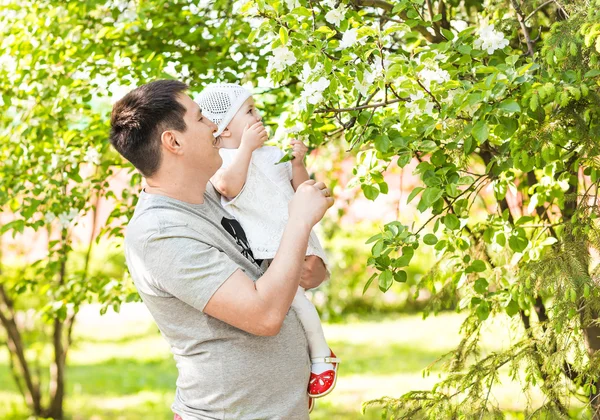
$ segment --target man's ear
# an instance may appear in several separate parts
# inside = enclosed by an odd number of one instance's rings
[[[227,128],[226,127],[220,135],[222,137],[231,137],[231,131]]]
[[[182,147],[173,131],[164,131],[161,135],[161,142],[163,147],[168,151],[174,154],[182,154]]]

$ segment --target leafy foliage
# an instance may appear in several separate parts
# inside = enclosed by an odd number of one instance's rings
[[[74,248],[70,234],[74,218],[92,212],[98,196],[119,199],[104,235],[119,235],[135,201],[135,189],[111,193],[110,176],[128,168],[107,146],[107,92],[161,77],[176,77],[190,83],[194,93],[213,80],[238,81],[258,86],[259,98],[278,139],[284,129],[308,140],[313,148],[339,147],[355,158],[352,183],[371,201],[390,191],[384,173],[393,167],[405,168],[414,161],[421,184],[407,197],[427,219],[421,226],[409,226],[393,220],[372,235],[367,263],[375,275],[365,282],[365,290],[377,286],[383,293],[411,281],[409,268],[419,247],[432,247],[439,260],[418,285],[432,295],[426,314],[452,307],[467,314],[461,345],[443,360],[449,375],[433,389],[375,401],[390,418],[449,418],[503,415],[488,396],[501,366],[508,366],[524,387],[539,386],[548,398],[545,407],[531,407],[533,416],[567,416],[572,397],[583,398],[597,414],[599,373],[598,274],[592,253],[600,244],[597,220],[599,109],[600,4],[596,0],[564,2],[504,0],[432,0],[274,1],[256,0],[196,2],[182,1],[90,2],[4,2],[1,16],[3,52],[0,67],[2,100],[0,156],[3,162],[0,207],[13,216],[1,231],[18,235],[31,229],[55,232],[48,242],[48,255],[33,264],[5,290],[10,303],[25,292],[45,298],[40,310],[50,322],[68,322],[82,302],[97,298],[110,305],[132,296],[124,284],[65,268]],[[504,351],[489,355],[479,354],[478,331],[493,318],[510,317],[520,338]],[[139,184],[139,176],[130,175],[132,188]]]

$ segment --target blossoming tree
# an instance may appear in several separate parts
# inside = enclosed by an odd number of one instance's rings
[[[392,2],[373,0],[268,3],[259,0],[247,3],[246,13],[262,17],[262,24],[254,33],[280,52],[270,56],[269,71],[275,86],[299,78],[302,90],[294,102],[289,124],[298,119],[306,122],[302,133],[316,146],[331,141],[343,141],[358,155],[354,175],[367,198],[375,199],[389,190],[382,173],[392,165],[403,167],[416,158],[422,185],[413,190],[407,201],[418,200],[417,209],[429,217],[420,226],[406,226],[394,220],[371,238],[372,254],[367,263],[378,271],[365,283],[365,291],[374,281],[383,292],[408,279],[405,270],[419,245],[433,247],[439,260],[420,284],[434,295],[426,314],[451,306],[467,314],[459,347],[439,360],[449,374],[431,390],[416,390],[399,397],[387,397],[365,404],[382,406],[391,418],[464,418],[503,417],[500,409],[489,397],[503,366],[509,366],[512,379],[521,383],[524,390],[537,386],[547,396],[543,406],[529,408],[532,417],[568,417],[573,397],[582,398],[595,419],[600,418],[599,376],[600,372],[599,283],[596,253],[600,248],[600,231],[597,224],[598,164],[598,61],[600,50],[598,2],[539,1],[526,6],[517,0],[477,2],[463,1],[403,0]],[[491,317],[511,319],[518,338],[503,350],[482,356],[479,341],[481,330]]]

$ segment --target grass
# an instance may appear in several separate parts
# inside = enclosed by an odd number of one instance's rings
[[[174,396],[176,370],[168,347],[142,304],[128,304],[123,307],[120,314],[109,313],[101,317],[96,306],[83,308],[74,332],[75,342],[70,354],[67,375],[67,398],[65,406],[69,420],[110,420],[172,419],[170,406]],[[377,409],[370,409],[364,417],[360,414],[362,402],[386,395],[398,396],[411,390],[428,389],[439,380],[439,371],[433,369],[431,376],[423,377],[422,371],[442,354],[452,349],[460,341],[458,332],[463,318],[456,314],[444,314],[424,320],[415,315],[378,319],[353,319],[344,324],[325,325],[325,332],[331,346],[342,360],[337,387],[332,394],[319,400],[311,419],[379,419],[380,415]],[[6,354],[0,355],[0,419],[25,419],[22,402],[9,373]],[[523,418],[518,413],[525,408],[527,400],[518,386],[509,382],[505,374],[501,383],[494,387],[491,395],[505,410],[517,412],[512,418]],[[493,322],[483,337],[486,352],[505,346],[510,337],[502,332],[507,330]],[[529,395],[535,405],[543,400],[540,394]]]

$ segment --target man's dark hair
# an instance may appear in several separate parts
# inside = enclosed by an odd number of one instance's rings
[[[159,168],[161,161],[161,144],[160,137],[163,131],[171,129],[183,132],[187,129],[184,119],[186,108],[178,102],[177,96],[188,89],[187,84],[174,80],[159,80],[141,86],[130,92],[113,105],[111,117],[111,128],[110,139],[111,143],[119,153],[129,161],[146,177],[152,176]]]

